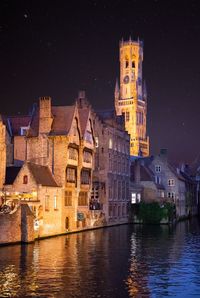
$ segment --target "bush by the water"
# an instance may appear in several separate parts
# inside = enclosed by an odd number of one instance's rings
[[[142,202],[139,205],[139,219],[143,221],[143,223],[149,223],[156,224],[160,223],[162,219],[167,219],[167,218],[171,219],[173,216],[174,208],[174,204],[170,203],[166,203],[162,205],[161,205],[157,202],[148,203]]]

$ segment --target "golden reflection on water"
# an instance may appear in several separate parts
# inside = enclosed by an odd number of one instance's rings
[[[139,297],[137,298],[144,297],[150,297],[150,292],[148,288],[148,269],[146,264],[141,262],[139,263],[136,256],[137,250],[136,238],[134,232],[131,237],[131,254],[130,265],[129,274],[126,281],[125,281],[129,295],[129,297],[134,298]]]
[[[172,232],[166,227],[143,227],[123,226],[86,232],[48,239],[28,245],[19,245],[4,247],[0,247],[0,297],[62,297],[73,298],[77,297],[86,298],[122,298],[129,297],[133,298],[148,297],[155,293],[155,297],[166,297],[174,291],[174,279],[176,279],[177,291],[181,288],[183,278],[193,281],[194,277],[185,265],[185,258],[182,259],[183,251],[197,273],[200,266],[200,260],[195,256],[199,254],[200,230],[196,231],[196,236],[188,232],[190,227],[182,223]],[[173,279],[169,279],[173,268]]]

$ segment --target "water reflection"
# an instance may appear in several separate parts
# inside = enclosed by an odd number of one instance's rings
[[[28,245],[0,247],[0,297],[29,297],[33,296],[44,297],[105,297],[109,298],[126,297],[165,297],[172,296],[189,297],[200,292],[200,262],[199,258],[200,240],[200,229],[197,221],[179,223],[174,229],[164,226],[121,226],[48,239]]]

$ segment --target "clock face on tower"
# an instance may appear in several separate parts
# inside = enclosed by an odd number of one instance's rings
[[[127,74],[124,78],[124,80],[123,80],[125,84],[129,83],[129,76]]]

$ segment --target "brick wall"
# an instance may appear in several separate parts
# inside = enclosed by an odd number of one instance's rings
[[[0,244],[5,244],[19,242],[23,241],[24,242],[30,242],[34,240],[34,217],[27,205],[23,205],[25,206],[19,206],[18,209],[11,214],[0,214]]]

